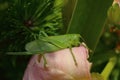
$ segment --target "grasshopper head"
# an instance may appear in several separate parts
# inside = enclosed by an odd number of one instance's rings
[[[80,41],[80,35],[79,34],[75,34],[72,39],[71,41],[71,45],[74,46],[79,46],[81,42]]]

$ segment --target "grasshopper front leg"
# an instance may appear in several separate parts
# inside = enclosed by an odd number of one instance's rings
[[[44,54],[42,54],[42,55],[44,62],[44,66],[46,69],[47,65],[47,61],[46,58]]]

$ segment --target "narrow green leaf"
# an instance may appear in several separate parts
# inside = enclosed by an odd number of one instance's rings
[[[94,50],[100,37],[101,33],[103,29],[103,26],[105,22],[107,15],[107,11],[108,9],[111,5],[113,0],[77,0],[76,3],[74,11],[70,22],[67,30],[67,33],[80,33],[84,38],[86,42],[86,43],[90,49]]]
[[[69,23],[71,19],[72,14],[74,9],[75,3],[76,5],[76,0],[64,0],[63,14],[63,22],[64,26],[63,33],[66,33],[67,28]]]
[[[8,52],[5,54],[12,55],[32,55],[34,53],[26,52]]]

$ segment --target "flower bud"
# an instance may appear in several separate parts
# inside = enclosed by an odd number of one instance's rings
[[[115,3],[109,8],[108,13],[108,20],[113,24],[119,25],[118,24],[120,25],[120,7],[118,3]]]
[[[73,53],[75,57],[77,64],[76,66],[75,64],[69,48],[50,53],[47,53],[44,55],[46,59],[47,63],[46,68],[44,65],[44,58],[40,55],[36,55],[32,57],[29,64],[28,65],[24,75],[23,80],[91,80],[90,69],[91,65],[92,64],[88,62],[87,58],[89,57],[88,53],[88,49],[82,45],[81,46],[72,48]]]

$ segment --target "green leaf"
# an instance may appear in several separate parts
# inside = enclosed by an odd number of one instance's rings
[[[71,18],[74,8],[76,1],[77,0],[64,0],[63,14],[63,22],[64,26],[63,33],[66,33],[67,28]]]
[[[115,56],[113,57],[117,56],[116,52],[113,50],[107,50],[109,51],[104,51],[99,53],[95,53],[94,55],[95,56],[91,58],[91,63],[92,61],[94,66],[99,65],[107,61],[112,57]]]
[[[86,43],[90,49],[94,50],[101,35],[101,33],[103,29],[105,21],[107,16],[107,12],[108,8],[112,5],[113,0],[76,0],[75,9],[72,11],[74,11],[71,19],[69,23],[68,30],[67,28],[67,33],[78,33],[85,39]],[[67,10],[66,8],[65,12]],[[68,8],[69,10],[69,7]],[[66,15],[67,17],[67,14]]]

